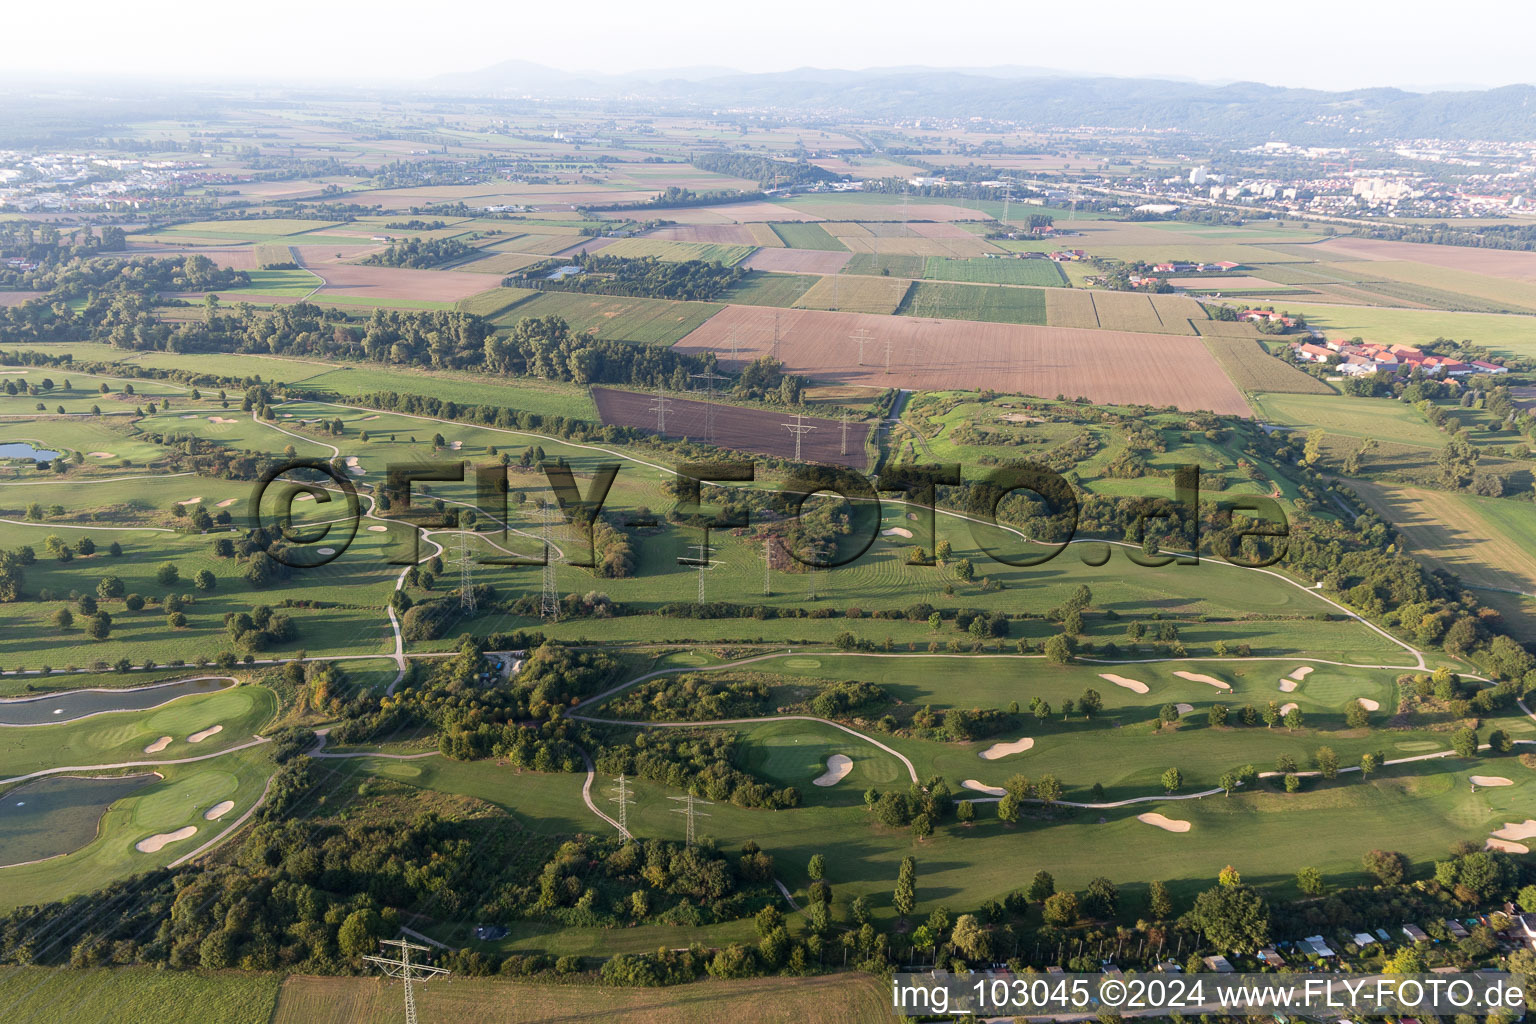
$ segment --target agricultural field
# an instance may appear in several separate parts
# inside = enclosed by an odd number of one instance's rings
[[[1457,576],[1469,587],[1527,595],[1536,593],[1536,532],[1524,503],[1354,479],[1350,485],[1402,533],[1411,552]]]
[[[679,398],[670,400],[665,423],[668,436],[679,436],[740,451],[793,459],[798,455],[801,461],[843,465],[862,470],[866,465],[865,443],[871,428],[869,423],[851,423],[844,444],[840,421],[811,417],[798,420],[786,418],[784,414]],[[655,395],[594,387],[591,394],[603,423],[656,430]],[[798,424],[810,428],[797,446],[794,435],[785,427]]]
[[[428,985],[418,988],[418,1005],[424,1019],[448,1019],[469,1024],[531,1024],[558,1018],[622,1019],[640,1024],[709,1024],[725,1014],[770,1024],[791,1024],[813,1017],[828,1024],[859,1024],[887,1011],[884,991],[875,980],[858,974],[802,979],[775,978],[728,982],[708,981],[664,989],[627,989],[509,982],[492,979],[456,979],[452,985]],[[283,983],[270,1024],[387,1024],[399,1016],[399,987],[376,979],[291,976]]]
[[[736,304],[786,307],[794,305],[802,295],[817,283],[817,279],[809,275],[776,273],[768,271],[754,270],[743,280],[729,289],[723,297],[724,301]]]
[[[736,363],[724,359],[728,369],[775,352],[788,368],[815,381],[935,390],[986,386],[1025,394],[1079,394],[1098,402],[1168,405],[1246,415],[1249,407],[1197,337],[1103,331],[1089,332],[1008,324],[932,320],[915,316],[886,317],[804,310],[769,312],[755,307],[730,306],[677,344],[680,352],[739,353]],[[879,363],[858,367],[856,351],[826,344],[827,337],[846,337],[862,329],[874,337]],[[1042,291],[950,285],[994,292],[1024,292],[1041,301]],[[886,374],[883,351],[889,339],[892,371]]]
[[[721,263],[728,266],[734,266],[753,253],[755,245],[733,245],[705,242],[664,241],[647,237],[610,240],[602,248],[604,254],[626,258],[652,257],[668,261],[681,261],[698,260]]]
[[[42,1024],[316,1024],[399,1020],[402,990],[361,958],[403,934],[452,974],[416,988],[422,1021],[868,1022],[889,1016],[884,973],[948,957],[947,970],[1150,969],[1157,960],[1280,947],[1316,929],[1367,973],[1388,965],[1347,945],[1356,928],[1427,922],[1427,967],[1515,967],[1488,943],[1447,941],[1439,924],[1530,899],[1535,669],[1536,260],[1516,209],[1481,219],[1389,217],[1369,201],[1309,222],[1277,194],[1190,191],[1193,153],[1291,174],[1292,150],[1175,130],[1067,130],[982,117],[801,115],[807,72],[771,111],[736,99],[644,111],[631,96],[471,102],[469,86],[433,98],[219,95],[217,121],[149,97],[106,105],[69,137],[3,152],[0,275],[43,300],[0,315],[0,1018]],[[1509,358],[1502,380],[1320,379],[1276,357],[1291,340],[1211,317],[1219,304],[1271,304],[1332,339],[1468,342]],[[1444,163],[1373,149],[1371,159],[1436,181],[1399,211],[1477,202],[1474,179],[1526,195],[1524,151],[1444,140]],[[701,294],[682,261],[733,267],[715,302],[507,287],[519,270],[594,253],[664,262],[613,284],[644,295]],[[1229,865],[1270,913],[1270,934],[1225,943],[1191,910]],[[1122,273],[1173,260],[1234,265],[1172,275],[1173,294],[1120,289]],[[367,263],[403,239],[427,242],[436,270]],[[58,120],[42,94],[14,99],[34,134]],[[682,477],[727,460],[752,471],[701,482],[697,509]],[[1050,904],[1018,898],[1040,871],[1063,896]],[[1288,544],[1234,532],[1283,517]],[[1376,242],[1356,230],[1491,246]],[[961,477],[924,490],[920,470],[953,464]],[[1357,157],[1312,154],[1324,182]],[[1339,126],[1309,121],[1319,152]]]
[[[949,259],[938,257],[928,257],[922,275],[928,279],[987,284],[999,284],[1057,287],[1067,284],[1057,263],[1046,260],[988,259]]]
[[[1332,389],[1324,382],[1271,355],[1260,342],[1242,337],[1211,336],[1202,336],[1202,341],[1233,382],[1247,393],[1263,392],[1332,395]]]
[[[1030,288],[996,287],[923,281],[913,282],[896,312],[905,316],[998,323],[1043,325],[1046,321],[1046,303],[1044,291]]]
[[[820,279],[792,304],[797,308],[831,310],[875,314],[894,314],[901,305],[911,283],[902,279],[878,277],[861,277],[833,274]]]
[[[814,223],[775,223],[769,225],[784,245],[789,248],[842,252],[847,251],[846,246],[827,232],[822,225]]]
[[[18,1024],[44,1024],[57,1020],[60,1006],[69,1006],[69,1018],[77,1024],[163,1024],[168,1020],[196,1020],[205,1024],[269,1024],[283,980],[277,974],[238,972],[166,972],[147,968],[97,969],[63,972],[43,968],[7,967],[0,971],[0,1004],[5,1006],[8,1018]]]
[[[559,316],[568,323],[572,332],[607,339],[653,345],[670,345],[684,338],[724,307],[711,303],[594,295],[571,292],[544,292],[502,313],[497,322],[507,326],[524,317]]]

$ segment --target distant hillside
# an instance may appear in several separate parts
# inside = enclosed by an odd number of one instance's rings
[[[1450,136],[1519,141],[1536,135],[1536,87],[1519,85],[1489,90],[1415,93],[1393,88],[1332,92],[1244,83],[1216,86],[1172,80],[1072,77],[1031,68],[991,68],[973,71],[915,68],[852,71],[805,69],[777,73],[700,76],[708,69],[613,76],[569,74],[525,62],[509,62],[479,71],[442,76],[427,83],[429,89],[471,95],[497,94],[623,100],[644,104],[751,107],[875,117],[994,117],[1045,127],[1175,128],[1241,142],[1280,137],[1298,143],[1358,140],[1362,130],[1368,138]]]

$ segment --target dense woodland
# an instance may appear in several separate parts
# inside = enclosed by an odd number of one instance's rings
[[[696,260],[670,261],[654,257],[632,258],[606,255],[599,251],[578,254],[570,260],[562,259],[542,262],[506,279],[504,285],[543,290],[701,301],[717,299],[730,287],[744,278],[747,272],[739,267],[728,267],[720,263]],[[567,265],[580,266],[582,273],[550,278],[551,271]]]

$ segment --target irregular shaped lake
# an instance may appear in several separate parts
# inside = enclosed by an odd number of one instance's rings
[[[54,692],[50,694],[0,700],[0,726],[28,726],[71,721],[97,714],[112,712],[146,710],[192,694],[209,693],[232,685],[232,679],[214,677],[190,679],[130,689],[112,690],[92,689]]]
[[[11,790],[0,797],[0,866],[11,866],[63,855],[85,847],[97,837],[101,817],[113,803],[159,780],[156,774],[144,774],[124,777],[96,778],[65,776],[48,777]]]

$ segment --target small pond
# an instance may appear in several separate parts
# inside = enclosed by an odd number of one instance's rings
[[[67,776],[47,777],[13,789],[0,796],[0,866],[22,864],[70,853],[91,843],[96,838],[101,817],[113,803],[158,780],[154,773],[124,777],[94,778]]]
[[[36,448],[30,442],[0,442],[0,459],[24,459],[42,462],[50,462],[59,457],[59,452]]]
[[[121,690],[94,689],[56,692],[43,695],[0,700],[0,726],[26,726],[66,722],[101,713],[146,710],[188,695],[213,692],[231,685],[231,681],[223,678],[202,678]]]

